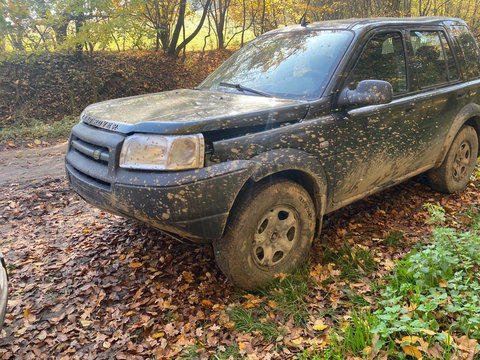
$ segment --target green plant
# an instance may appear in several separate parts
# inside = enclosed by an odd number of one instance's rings
[[[298,359],[305,360],[336,360],[357,357],[366,357],[365,350],[372,346],[373,334],[371,333],[370,324],[374,322],[374,316],[368,311],[353,311],[347,324],[342,329],[338,329],[337,332],[333,331],[329,333],[329,344],[321,351],[315,349],[306,351],[299,355]]]
[[[426,203],[422,206],[428,211],[429,215],[429,219],[425,223],[432,224],[440,225],[446,222],[445,210],[444,208],[438,205],[429,203]]]
[[[402,261],[398,265],[379,302],[381,306],[375,313],[375,323],[372,331],[385,339],[397,338],[402,335],[415,335],[424,336],[423,328],[434,332],[447,331],[453,331],[474,338],[480,338],[480,277],[477,272],[480,265],[480,238],[478,234],[464,233],[454,229],[444,228],[439,228],[434,231],[431,244],[421,251],[414,251]],[[441,335],[437,334],[435,340],[440,340]]]

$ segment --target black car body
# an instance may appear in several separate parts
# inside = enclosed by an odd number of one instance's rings
[[[323,215],[364,197],[431,169],[434,187],[445,192],[461,191],[478,155],[478,136],[480,132],[480,60],[478,47],[463,20],[448,18],[378,18],[331,21],[289,27],[264,34],[233,56],[196,89],[173,91],[114,100],[92,105],[82,113],[80,123],[73,128],[66,159],[67,175],[75,191],[87,201],[104,210],[143,221],[157,228],[184,235],[198,241],[213,241],[218,253],[227,251],[221,244],[238,206],[248,198],[256,185],[272,179],[287,179],[301,186],[312,200],[316,234],[320,228]],[[130,167],[118,166],[129,151],[122,149],[127,138],[136,134],[165,136],[164,148],[171,149],[178,136],[185,136],[186,148],[201,155],[194,168],[162,170],[137,167],[143,160],[136,155]],[[465,126],[477,139],[459,145],[458,155],[445,165],[455,139]],[[250,285],[230,274],[235,266],[226,264],[220,266],[241,287],[252,288],[264,283]],[[446,173],[463,181],[456,187],[445,183]],[[264,251],[275,251],[263,246],[256,259],[266,257]],[[135,155],[140,145],[136,144],[132,151]],[[270,274],[260,263],[259,270]],[[272,271],[284,270],[276,264]],[[277,233],[273,229],[270,234],[273,240]]]

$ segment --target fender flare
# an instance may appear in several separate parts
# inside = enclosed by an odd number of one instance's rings
[[[321,226],[322,217],[325,213],[327,205],[328,185],[327,178],[323,167],[317,158],[310,154],[300,150],[291,148],[284,149],[276,149],[257,155],[249,160],[259,163],[259,165],[250,177],[254,182],[258,182],[267,177],[281,172],[291,170],[300,172],[306,175],[313,180],[314,190],[314,196],[313,200],[316,207],[316,214],[319,226]]]
[[[460,129],[467,121],[473,117],[480,117],[480,106],[474,103],[470,103],[463,107],[457,115],[454,120],[448,132],[441,150],[438,158],[435,163],[435,167],[440,166],[443,162],[452,143],[456,135]]]

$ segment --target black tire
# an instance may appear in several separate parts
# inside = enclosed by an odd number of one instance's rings
[[[273,279],[275,274],[290,272],[305,261],[310,250],[315,230],[316,219],[313,201],[306,190],[295,182],[288,180],[275,180],[256,185],[249,194],[242,199],[233,211],[230,221],[223,237],[213,243],[216,260],[218,265],[225,275],[236,285],[246,290],[254,290],[263,287]]]
[[[429,183],[433,190],[445,193],[454,193],[463,191],[466,187],[474,170],[478,153],[478,135],[473,127],[466,125],[460,129],[452,143],[450,148],[442,164],[439,168],[432,169],[428,174],[429,178]]]

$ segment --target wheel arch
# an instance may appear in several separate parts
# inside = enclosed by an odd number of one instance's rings
[[[439,156],[436,161],[435,166],[436,167],[440,166],[443,162],[454,139],[459,130],[465,125],[469,125],[474,128],[479,138],[479,144],[480,142],[480,105],[470,103],[461,109],[455,118],[448,132]],[[477,158],[480,154],[480,148],[478,153]]]
[[[235,209],[241,201],[249,195],[255,185],[279,179],[287,179],[293,181],[303,187],[309,194],[315,206],[316,218],[316,223],[315,236],[317,236],[321,228],[323,216],[325,213],[327,202],[327,179],[323,168],[317,159],[312,155],[296,149],[277,149],[257,156],[250,159],[261,164],[244,184],[233,203],[227,221],[227,227]]]

